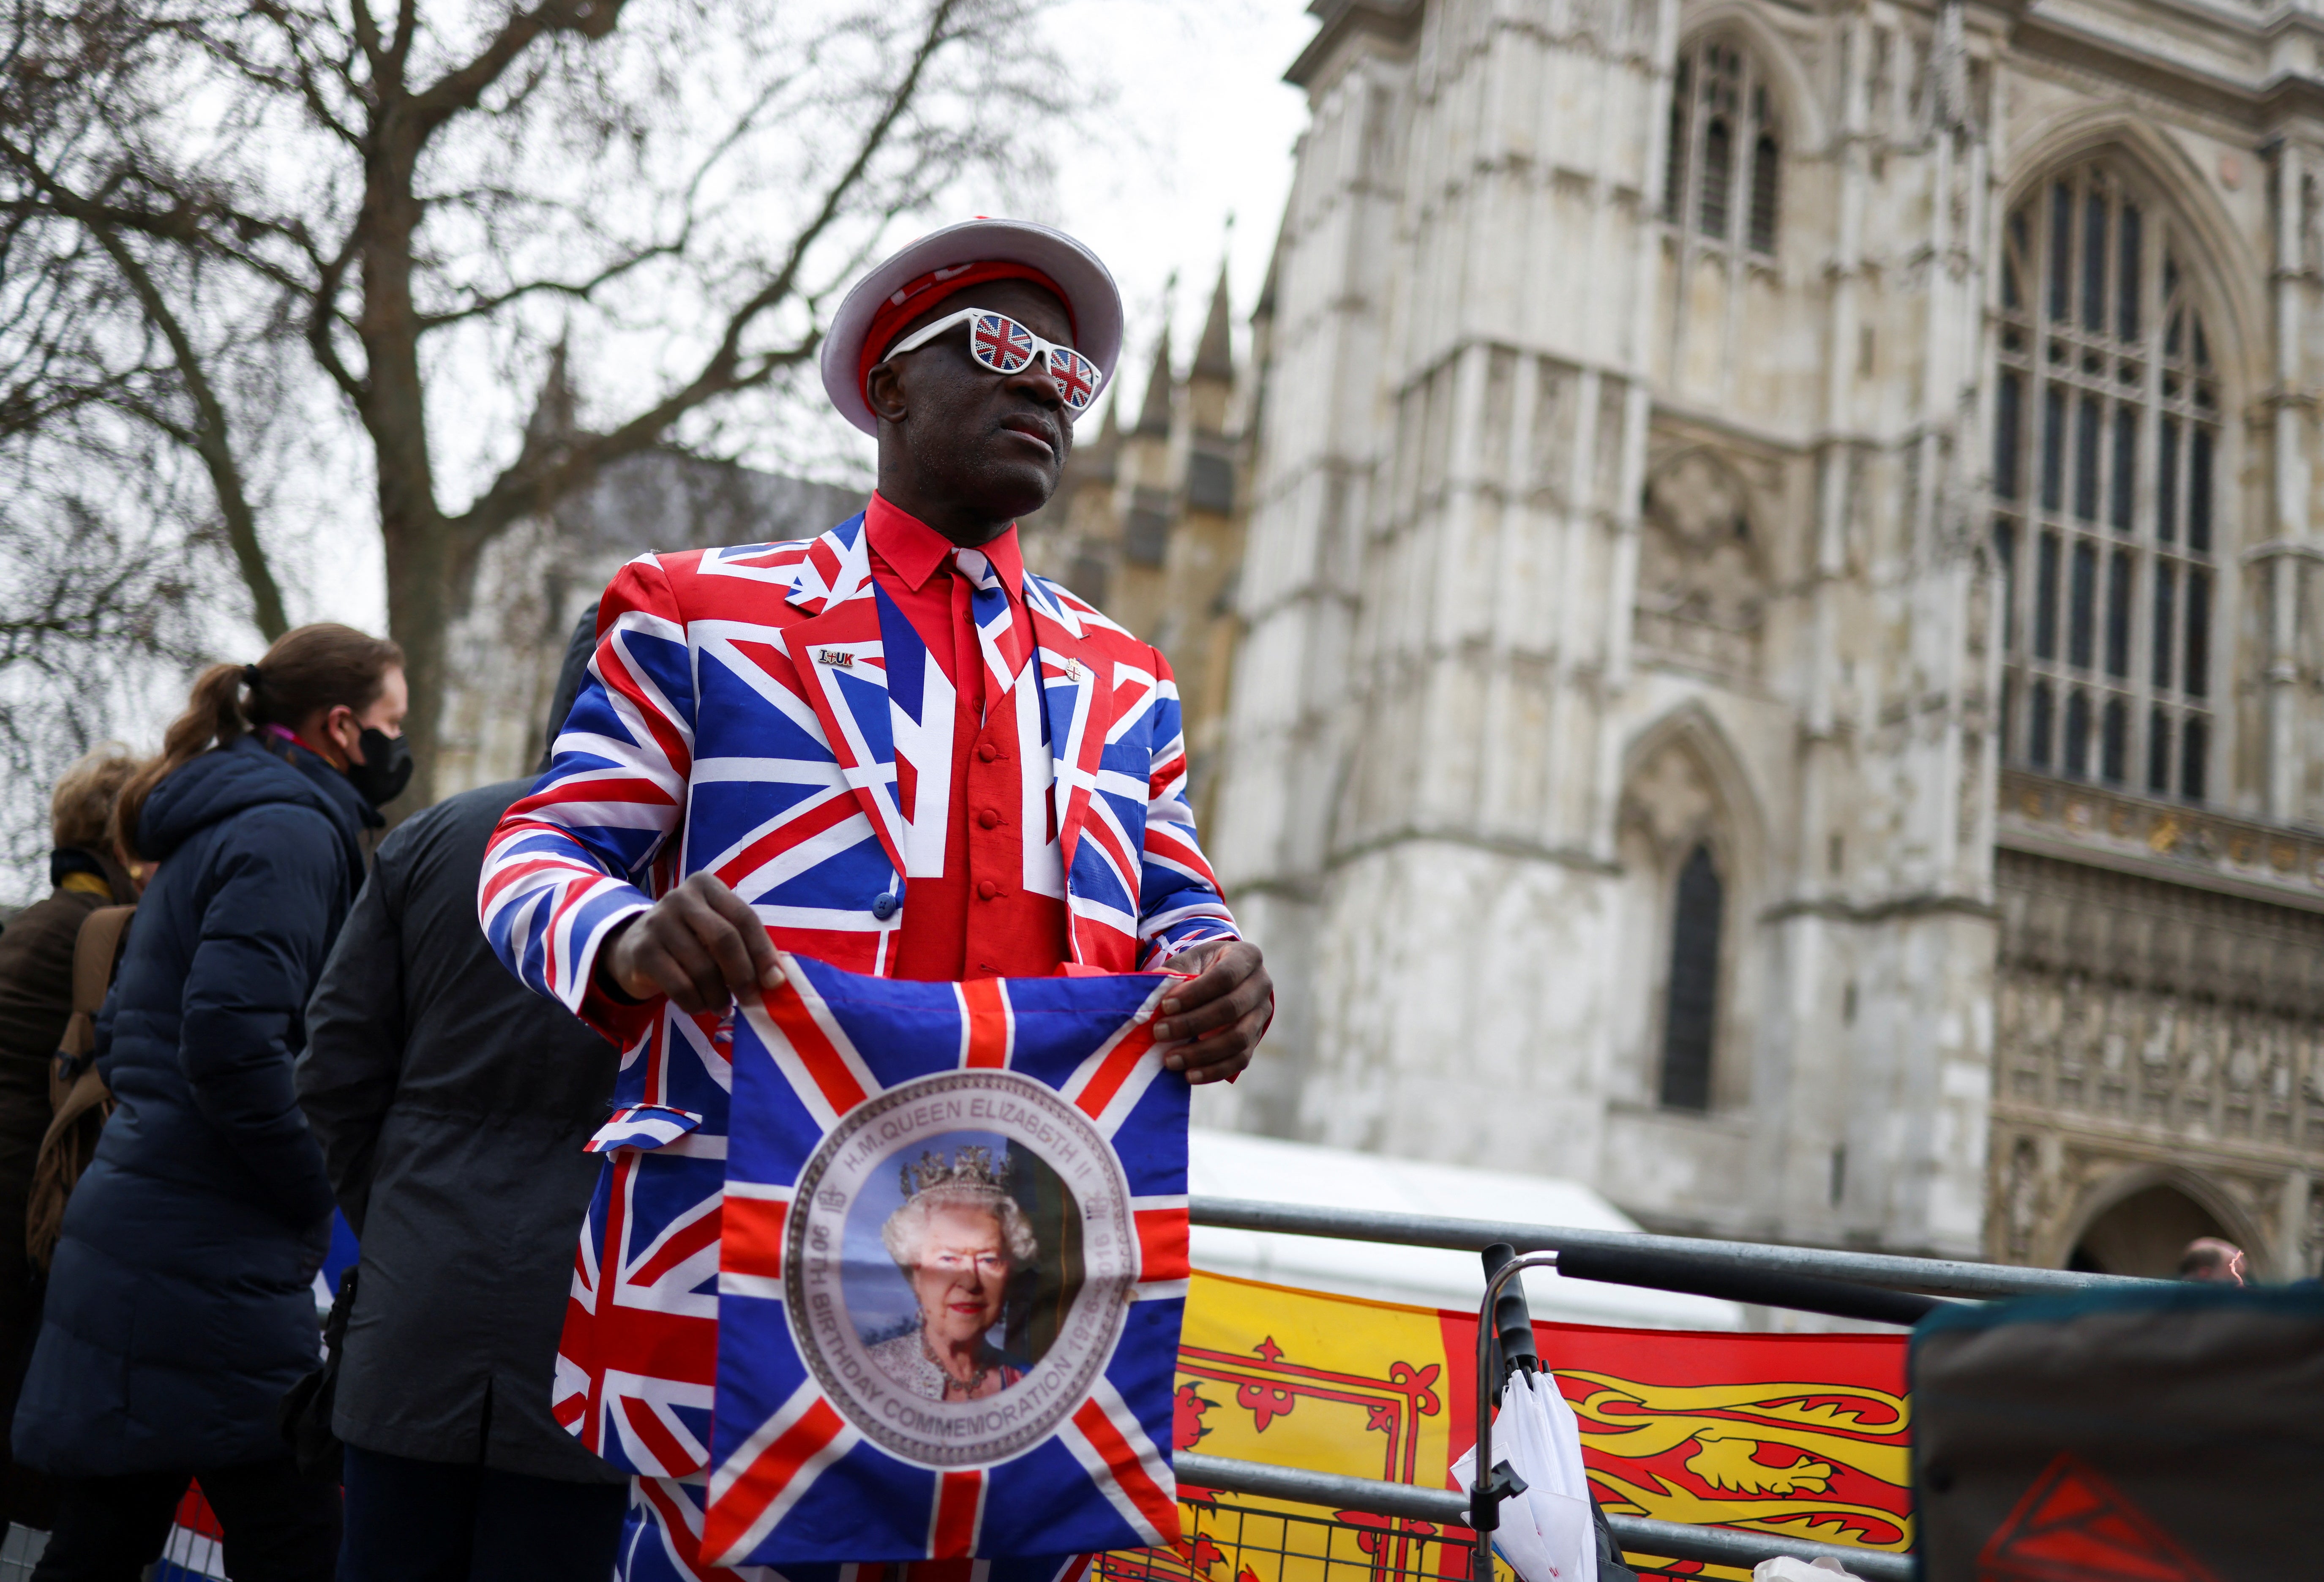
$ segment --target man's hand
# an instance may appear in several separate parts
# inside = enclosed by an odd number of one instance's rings
[[[600,953],[597,970],[604,980],[634,1000],[667,994],[677,1008],[692,1015],[724,1009],[730,997],[779,986],[784,977],[767,932],[749,905],[714,875],[697,871],[648,910],[627,921]]]
[[[1168,963],[1176,970],[1196,970],[1194,980],[1174,988],[1160,1003],[1153,1034],[1168,1070],[1183,1071],[1191,1083],[1198,1085],[1231,1078],[1246,1067],[1272,1016],[1272,986],[1259,947],[1244,941],[1220,941],[1192,947]]]

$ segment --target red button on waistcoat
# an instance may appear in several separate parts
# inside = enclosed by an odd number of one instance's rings
[[[979,882],[977,888],[981,897],[988,901],[993,899],[999,893],[1000,888],[996,882],[991,879],[985,879]]]
[[[994,829],[1001,821],[1000,814],[990,808],[979,811],[978,821],[981,827],[987,830]]]
[[[994,762],[998,755],[997,748],[990,741],[979,745],[977,751],[978,756],[981,760],[987,763]]]

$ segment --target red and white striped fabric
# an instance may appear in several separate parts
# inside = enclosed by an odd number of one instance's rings
[[[600,1154],[621,1148],[659,1149],[687,1135],[701,1124],[703,1116],[665,1106],[642,1104],[628,1106],[615,1111],[590,1139],[583,1151]]]

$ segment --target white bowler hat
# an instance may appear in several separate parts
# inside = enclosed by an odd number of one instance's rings
[[[1068,310],[1074,346],[1102,373],[1101,388],[1112,378],[1120,349],[1123,316],[1119,290],[1109,271],[1087,246],[1058,230],[1025,221],[982,218],[948,226],[919,238],[872,269],[852,288],[838,308],[820,354],[820,371],[827,396],[840,413],[860,430],[876,435],[878,426],[864,396],[864,377],[903,327],[947,298],[982,281],[1000,278],[1029,278],[1055,288]],[[1007,273],[994,274],[991,266],[1007,266]]]

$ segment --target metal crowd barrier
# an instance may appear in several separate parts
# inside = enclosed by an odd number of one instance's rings
[[[1464,1529],[1437,1540],[1470,1551],[1475,1540],[1465,1531],[1470,1519],[1470,1496],[1452,1492],[1268,1465],[1180,1451],[1173,1458],[1180,1480],[1198,1486],[1283,1500],[1340,1511],[1358,1511]],[[1627,1553],[1746,1567],[1784,1554],[1809,1560],[1829,1557],[1867,1582],[1911,1582],[1914,1564],[1910,1556],[1780,1537],[1738,1529],[1714,1528],[1609,1513],[1607,1522]],[[1466,1554],[1434,1576],[1465,1582],[1472,1572]]]
[[[1260,1577],[1296,1582],[1470,1582],[1473,1550],[1463,1530],[1444,1531],[1424,1520],[1376,1517],[1350,1507],[1318,1515],[1248,1504],[1213,1493],[1180,1500],[1188,1539],[1176,1549],[1107,1552],[1097,1556],[1096,1582],[1252,1582]]]
[[[1194,1196],[1189,1204],[1192,1225],[1477,1252],[1499,1243],[1524,1256],[1495,1266],[1480,1313],[1480,1357],[1493,1347],[1497,1297],[1525,1267],[1559,1266],[1568,1274],[1904,1325],[1947,1300],[2147,1286],[2161,1283],[2124,1277],[1905,1256]],[[1490,1582],[1489,1550],[1476,1530],[1497,1526],[1498,1495],[1489,1471],[1479,1495],[1184,1452],[1174,1458],[1179,1477],[1189,1485],[1421,1524],[1413,1533],[1360,1533],[1356,1538],[1370,1578],[1394,1575],[1419,1582]],[[1702,1526],[1609,1514],[1611,1533],[1628,1555],[1748,1568],[1775,1556],[1831,1559],[1867,1582],[1911,1582],[1914,1556],[1817,1542],[1736,1528]],[[1330,1582],[1334,1533],[1341,1523],[1190,1500],[1190,1508],[1233,1518],[1233,1541],[1281,1559],[1309,1562]],[[1108,1582],[1146,1582],[1149,1574],[1125,1557],[1108,1556]],[[1490,1411],[1479,1410],[1480,1469],[1489,1462]],[[1389,1541],[1406,1541],[1397,1552],[1418,1557],[1397,1565],[1386,1559]],[[1489,1389],[1493,1368],[1480,1363],[1479,1390]],[[1274,1540],[1250,1539],[1254,1522]],[[1434,1568],[1425,1559],[1431,1545],[1441,1554]]]
[[[1494,1243],[1508,1243],[1517,1252],[1594,1250],[1610,1253],[1660,1253],[1700,1262],[1722,1262],[1737,1270],[1824,1278],[1889,1289],[1968,1297],[2059,1293],[2100,1287],[2138,1288],[2161,1283],[2120,1276],[1897,1255],[1309,1206],[1198,1195],[1189,1200],[1192,1225],[1477,1252]]]

